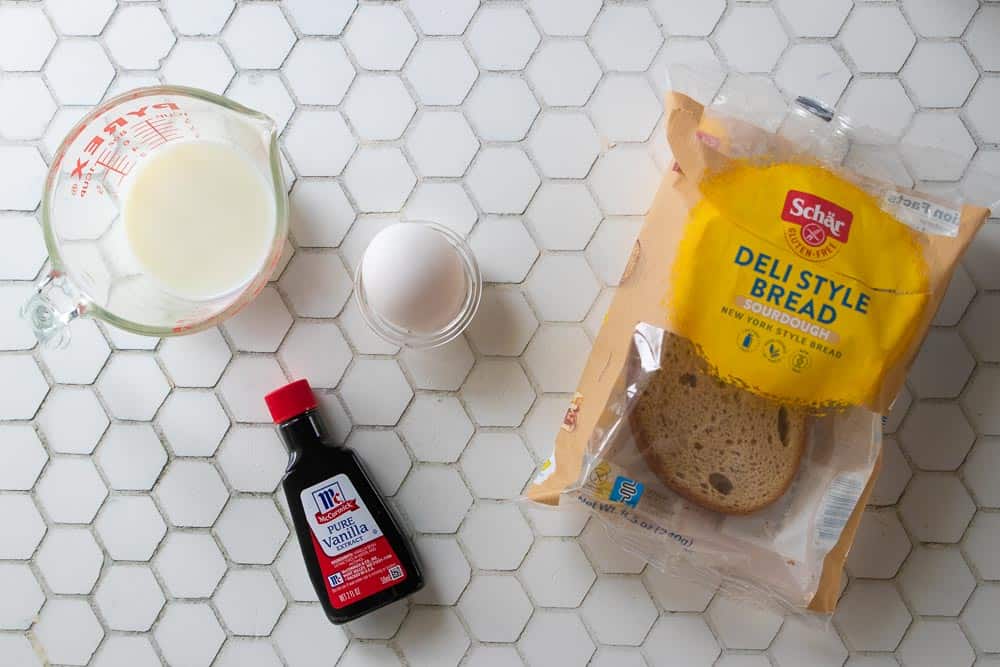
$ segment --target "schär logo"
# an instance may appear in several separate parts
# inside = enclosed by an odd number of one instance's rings
[[[788,190],[780,218],[791,224],[786,227],[786,239],[792,249],[801,256],[814,261],[820,261],[830,258],[838,251],[841,244],[847,243],[853,219],[852,212],[830,201],[809,193],[793,190]]]

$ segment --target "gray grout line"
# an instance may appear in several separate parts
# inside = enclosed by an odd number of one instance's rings
[[[268,353],[250,353],[238,351],[227,331],[223,327],[219,327],[224,339],[232,352],[231,359],[227,362],[226,367],[214,386],[203,391],[212,391],[218,396],[230,421],[230,430],[238,425],[221,389],[219,383],[234,361],[238,357],[252,357],[259,356],[275,358],[285,375],[289,375],[288,370],[284,363],[283,359],[279,356]],[[539,255],[525,282],[519,284],[507,285],[499,285],[493,289],[515,290],[524,294],[529,307],[535,315],[537,319],[541,322],[543,318],[538,317],[538,308],[531,296],[525,289],[526,284],[534,273],[538,266],[540,259],[550,255],[559,255],[564,254],[582,256],[593,271],[592,261],[589,249],[594,240],[593,235],[588,241],[587,248],[583,250],[566,252],[541,249]],[[516,357],[496,357],[484,355],[480,353],[475,344],[470,344],[469,347],[472,352],[474,363],[478,364],[481,360],[501,358],[510,359],[517,359],[516,363],[525,371],[536,397],[526,412],[525,420],[529,416],[538,404],[539,400],[544,396],[551,396],[554,394],[546,394],[541,391],[536,377],[534,372],[526,363],[522,361],[520,356]],[[416,385],[411,371],[402,354],[398,353],[391,355],[359,355],[357,347],[350,337],[345,335],[345,339],[352,352],[353,359],[344,374],[350,373],[351,369],[355,367],[357,358],[391,358],[399,360],[399,365],[402,371],[412,386]],[[490,427],[483,427],[477,424],[472,412],[468,407],[462,393],[457,391],[440,392],[443,395],[456,396],[469,416],[474,426],[475,433],[484,432],[512,432],[516,433],[525,440],[525,423],[513,428],[505,427],[498,428]],[[408,125],[411,129],[427,111],[431,109],[435,110],[444,109],[459,109],[463,112],[463,117],[467,117],[467,112],[461,104],[455,107],[435,107],[429,108],[422,104],[419,99],[415,94],[411,84],[404,74],[401,78],[414,100],[417,108],[417,112],[411,119]],[[845,62],[850,62],[844,58],[846,52],[840,44],[838,39],[828,40],[815,40],[808,38],[791,38],[788,43],[778,61],[779,65],[784,62],[792,48],[796,45],[802,43],[832,43],[834,48]],[[569,327],[582,327],[589,339],[593,336],[585,321],[589,320],[591,312],[596,307],[596,303],[601,299],[604,292],[611,288],[603,286],[598,291],[597,296],[588,308],[588,313],[586,318],[583,322],[575,323],[543,323],[544,326]],[[520,141],[514,142],[502,142],[498,143],[490,142],[481,142],[481,147],[476,156],[470,163],[469,170],[477,163],[483,147],[488,147],[493,145],[504,146],[518,146],[528,155],[529,159],[533,159],[533,153],[526,138]],[[398,139],[387,142],[369,142],[359,141],[359,146],[374,145],[388,145],[400,147],[409,165],[413,170],[415,163],[403,139]],[[171,47],[170,51],[164,58],[161,64],[169,59],[171,53],[177,48],[177,44],[183,40],[195,39],[201,41],[214,41],[214,38],[210,36],[200,37],[180,37],[178,31],[176,31],[172,18],[168,12],[162,12],[170,26],[179,37]],[[463,189],[476,209],[477,213],[477,220],[482,220],[486,215],[481,209],[475,197],[471,196],[472,193],[464,179],[427,179],[425,180],[432,181],[457,182],[462,184]],[[179,458],[187,459],[191,457],[176,457],[173,453],[171,448],[167,442],[158,426],[154,426],[156,432],[167,452],[168,460],[161,471],[160,476],[162,477],[173,461]],[[553,42],[561,40],[562,38],[545,35],[533,10],[529,8],[529,16],[535,20],[536,28],[541,36],[540,42],[536,47],[536,52],[547,44]],[[51,462],[55,458],[69,458],[74,455],[56,454],[52,452],[43,433],[39,433],[44,448],[47,453],[49,458],[39,476],[39,478],[43,478]],[[39,361],[43,376],[48,384],[53,387],[56,386],[54,382],[51,374],[47,366],[41,357],[40,350],[34,349],[27,352]],[[436,465],[419,462],[412,449],[403,437],[402,439],[407,452],[413,462],[411,468],[403,482],[405,484],[413,470],[420,466]],[[566,111],[563,107],[551,108],[539,101],[541,111],[532,122],[532,127],[544,113],[558,113]],[[120,7],[108,22],[97,41],[102,44],[102,48],[107,51],[105,42],[106,32],[109,26],[113,25],[118,16],[121,11]],[[306,105],[296,105],[296,112],[287,127],[291,128],[295,126],[295,122],[298,116],[297,110],[301,108],[304,109],[316,108],[323,109],[340,109],[343,104],[330,107],[323,106],[319,107],[314,107]],[[669,45],[673,41],[673,37],[668,36],[665,40],[661,41],[653,58],[653,62],[656,63],[660,55]],[[288,8],[282,7],[284,13],[289,24],[296,35],[296,39],[304,39],[294,21],[289,14]],[[659,123],[657,123],[653,131],[653,135],[642,142],[636,142],[636,145],[640,145],[645,146],[645,150],[652,150],[652,142],[656,132],[662,131]],[[535,89],[530,79],[523,70],[510,73],[502,73],[502,75],[510,75],[524,79],[534,94]],[[112,351],[98,372],[102,373],[104,368],[110,361],[111,357],[119,352],[110,341],[110,337],[103,332],[101,335],[108,337],[108,343]],[[295,93],[287,83],[287,79],[282,70],[278,69],[278,74],[284,86],[293,100],[295,100]],[[607,79],[609,75],[602,66],[602,75],[591,94],[591,100],[587,100],[589,104],[596,92]],[[282,591],[289,605],[292,604],[291,600],[291,596],[280,576],[276,578],[279,587]],[[408,7],[403,10],[407,15],[416,32],[422,36],[422,32],[414,19],[413,13]],[[253,493],[247,494],[241,493],[237,493],[230,491],[231,497],[260,497],[269,496],[272,494],[260,493]],[[350,407],[341,398],[338,390],[330,392],[349,414]],[[572,107],[568,109],[577,109],[587,115],[589,119],[593,122],[593,113],[587,105],[580,107]],[[126,492],[112,491],[108,497],[123,495],[147,495],[146,492]],[[157,364],[164,373],[165,377],[170,378],[170,374],[166,372],[166,368],[159,356],[159,354],[154,352]],[[853,85],[853,81],[857,79],[857,75],[852,75],[851,79],[842,93],[841,100],[847,95]],[[287,304],[291,302],[284,294],[279,282],[275,282],[274,284],[284,303]],[[222,552],[225,556],[230,569],[234,570],[241,569],[246,569],[245,566],[241,566],[231,563],[224,548]],[[537,241],[538,237],[537,232],[531,224],[527,224],[528,233],[532,236],[536,244],[540,246]],[[223,472],[221,474],[221,467],[215,463],[215,457],[214,455],[208,459],[212,461],[213,469],[218,469],[225,485],[227,480]],[[110,83],[109,88],[115,87],[122,78],[122,73],[116,70],[116,75]],[[498,6],[505,6],[520,7],[521,3],[490,3],[489,7]],[[778,7],[777,15],[788,33],[788,27],[787,22],[781,12],[780,7]],[[593,195],[593,185],[588,177],[576,182],[583,182],[588,189]],[[470,562],[468,549],[467,549],[460,538],[457,541],[465,556]],[[414,389],[414,394],[437,394],[439,392],[432,390],[428,390]],[[212,535],[218,546],[221,548],[221,543],[214,529],[207,529],[207,532]],[[223,49],[230,61],[233,61],[228,45],[219,41]],[[332,250],[332,254],[339,256],[343,261],[343,243],[342,246]],[[475,59],[475,55],[469,48],[469,41],[467,36],[463,34],[460,38],[465,45]],[[472,507],[476,507],[482,504],[490,504],[494,501],[485,501],[475,498]],[[104,573],[110,565],[110,557],[107,557],[102,569],[101,580],[103,580]],[[356,211],[357,207],[352,193],[348,190],[344,190]],[[761,3],[738,3],[737,6],[741,6],[753,7],[770,5],[761,5]],[[714,38],[709,41],[703,43],[708,43],[714,52],[719,50]],[[100,476],[107,486],[106,477],[100,465],[96,466]],[[29,145],[40,147],[42,146],[42,140],[25,142]],[[159,499],[157,495],[149,492],[148,495],[153,498],[153,502],[159,507]],[[398,429],[398,424],[393,426],[379,427],[375,427],[374,430],[393,429]],[[138,356],[147,356],[150,352],[140,352],[126,352],[126,354],[134,354]],[[296,251],[296,254],[301,253],[308,254],[314,250],[302,248]],[[873,76],[866,75],[862,78],[888,78],[887,76],[877,74]],[[976,140],[977,145],[981,143],[975,133],[974,129],[970,125],[969,130],[973,135]],[[459,476],[464,479],[465,477],[460,465],[455,464],[454,467],[457,467]],[[39,503],[39,509],[46,518],[46,524],[52,523],[47,519],[47,515],[43,507]],[[394,640],[390,644],[393,650],[399,653],[400,649]],[[91,41],[91,38],[72,37],[68,39],[83,41]],[[528,447],[527,449],[532,458],[536,458],[536,453],[532,447]],[[725,21],[725,16],[723,16],[713,29],[713,35],[721,23]],[[553,179],[542,177],[540,182],[544,183],[551,182],[559,179]],[[647,71],[638,75],[647,78],[651,76],[651,70]],[[532,334],[532,341],[542,328],[538,326]],[[293,316],[294,320],[313,321],[313,318],[301,318]],[[900,447],[903,452],[903,456],[909,460],[909,456],[905,447]],[[536,534],[534,538],[547,539],[575,539],[573,538],[545,538]],[[370,429],[373,427],[355,426],[352,425],[352,430],[357,429]],[[459,618],[464,627],[468,630],[465,620],[460,613]],[[98,535],[98,543],[102,545],[102,552],[107,553],[102,541]],[[973,56],[973,62],[981,72],[982,68]],[[346,95],[350,95],[355,85],[353,81]],[[330,179],[339,182],[343,179],[341,175]],[[288,335],[287,329],[279,346],[283,344]],[[659,26],[659,16],[654,12],[654,20]],[[591,41],[589,36],[590,30],[584,41],[589,45]],[[157,547],[156,552],[157,554],[164,543],[163,539]],[[349,56],[354,64],[354,54],[348,49]],[[52,159],[43,148],[41,151],[42,155]],[[47,396],[42,403],[40,407],[42,409],[49,399]],[[642,6],[644,5],[629,2],[627,6]],[[245,71],[235,67],[233,69],[237,71],[237,75]],[[412,189],[408,196],[408,200],[412,199],[414,191]],[[480,643],[472,640],[470,647],[476,646]],[[110,423],[114,424],[121,423],[117,420],[112,418]],[[280,511],[287,525],[287,517],[284,516],[284,509]],[[964,36],[958,40],[965,46],[965,38]],[[100,447],[104,440],[103,434],[97,447]],[[903,82],[904,89],[910,92],[907,84]],[[455,533],[456,537],[461,530],[461,524]],[[621,575],[622,578],[629,578],[635,575]],[[108,641],[108,636],[106,635],[102,643],[102,645]],[[226,435],[224,434],[219,440],[225,442]],[[159,652],[159,646],[154,639],[154,645]],[[356,10],[350,20],[353,21],[357,14]],[[896,431],[898,432],[905,424],[905,420]],[[477,222],[470,233],[475,231],[478,226]],[[411,59],[413,55],[412,49],[407,58]],[[325,318],[320,318],[315,321],[329,321]],[[533,525],[530,518],[525,517],[528,521],[529,525]],[[473,569],[473,576],[481,571]],[[217,614],[214,603],[212,604],[213,612]],[[286,539],[286,544],[292,539],[289,535]],[[95,608],[100,619],[101,617],[100,610]],[[701,40],[696,39],[692,39],[691,42],[701,42]],[[135,72],[128,72],[125,76],[131,76]],[[343,331],[343,326],[339,323],[336,325]],[[232,19],[233,13],[227,19],[227,23]],[[654,603],[659,610],[659,603],[654,600]],[[225,628],[225,625],[220,618],[220,625]],[[359,219],[364,217],[366,214],[357,215]],[[340,313],[333,321],[340,320]],[[36,494],[33,490],[30,495],[34,498]],[[982,582],[981,578],[977,576],[977,583]],[[161,609],[160,613],[161,617],[166,607],[165,605],[163,610]],[[917,468],[911,465],[911,468],[916,472]],[[485,75],[481,73],[477,76],[481,78]],[[475,81],[470,89],[475,89]],[[964,334],[960,328],[960,334],[964,338]],[[152,6],[160,7],[159,2]],[[435,40],[440,38],[434,37],[428,39]],[[98,398],[104,404],[103,397]],[[228,630],[225,631],[228,637],[230,634]],[[953,475],[958,476],[961,474],[957,472]],[[348,125],[351,125],[350,120],[347,119]],[[294,166],[292,176],[295,177]],[[426,179],[421,178],[418,180],[421,182]],[[405,415],[407,408],[401,413]],[[191,460],[207,460],[197,458]],[[51,127],[52,121],[50,118],[49,124]],[[979,365],[987,366],[989,365],[980,363]],[[171,531],[178,530],[174,528],[170,528]],[[155,555],[150,560],[150,564],[155,557]],[[914,619],[919,618],[914,613]],[[236,74],[232,80],[236,81]],[[966,123],[964,117],[961,122]],[[338,387],[342,387],[342,380]],[[619,575],[612,575],[613,579]],[[365,5],[374,3],[361,3]],[[316,252],[324,252],[321,250],[316,250]],[[238,424],[241,426],[246,426],[246,424]],[[535,528],[533,527],[533,532],[537,532]],[[441,38],[444,39],[456,39],[454,38]],[[536,98],[541,98],[536,93]],[[8,285],[8,280],[3,282]],[[279,658],[284,662],[284,657]],[[602,155],[606,149],[602,149]],[[328,180],[325,176],[322,180]],[[967,378],[967,384],[971,379]],[[516,650],[521,651],[520,646]],[[59,598],[64,596],[53,596]],[[60,38],[60,42],[65,38]],[[417,174],[417,169],[413,171]],[[288,312],[293,312],[291,308]],[[964,554],[962,558],[967,558]],[[162,659],[162,654],[158,653]],[[104,410],[107,412],[106,405]],[[444,467],[452,467],[452,466],[441,466]],[[923,38],[917,42],[923,41]],[[18,354],[16,351],[12,354]],[[182,532],[187,529],[181,529]],[[723,653],[724,656],[728,651]],[[352,25],[348,22],[348,26]],[[172,381],[168,380],[172,385]],[[472,637],[472,633],[468,634]],[[355,67],[360,71],[360,68]],[[599,202],[599,199],[594,199]],[[5,493],[1,495],[8,495]],[[912,118],[910,122],[912,124]]]

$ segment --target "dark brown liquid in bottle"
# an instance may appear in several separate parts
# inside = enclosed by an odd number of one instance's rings
[[[423,576],[405,537],[353,451],[329,442],[321,417],[315,407],[280,423],[277,428],[289,451],[289,464],[282,482],[308,574],[328,618],[335,624],[345,623],[409,595],[423,587]]]

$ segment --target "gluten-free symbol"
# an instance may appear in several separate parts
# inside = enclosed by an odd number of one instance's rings
[[[777,339],[770,339],[763,344],[762,353],[767,360],[775,363],[779,361],[785,356],[787,349],[784,343]]]
[[[806,223],[801,230],[801,236],[804,242],[810,246],[815,247],[822,245],[826,238],[826,231],[822,226],[816,223]]]
[[[752,352],[758,347],[760,340],[759,336],[755,331],[748,329],[742,332],[739,337],[738,342],[740,349],[747,352]]]

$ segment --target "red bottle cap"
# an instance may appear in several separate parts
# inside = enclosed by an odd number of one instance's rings
[[[301,379],[292,382],[269,393],[264,398],[273,420],[277,425],[318,406],[317,402],[307,379]]]

